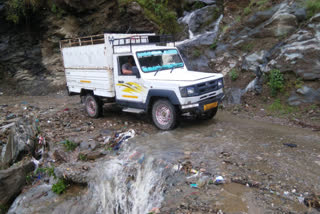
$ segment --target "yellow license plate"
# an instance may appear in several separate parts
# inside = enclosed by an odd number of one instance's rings
[[[218,106],[218,102],[213,102],[215,103],[212,103],[204,105],[204,111],[205,111],[209,110]]]

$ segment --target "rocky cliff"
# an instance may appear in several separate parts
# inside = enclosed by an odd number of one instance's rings
[[[226,82],[232,96],[232,89],[236,88],[240,97],[250,91],[260,94],[267,90],[268,74],[271,70],[277,70],[284,74],[287,82],[300,82],[293,87],[285,87],[287,94],[286,99],[292,105],[299,105],[303,103],[320,103],[320,64],[319,60],[320,42],[319,8],[315,0],[296,1],[286,0],[263,1],[253,0],[230,1],[200,0],[181,0],[172,2],[167,5],[169,11],[173,12],[177,18],[178,26],[172,24],[177,40],[183,41],[177,43],[190,69],[211,72],[220,72],[226,75]],[[0,91],[7,93],[19,93],[35,95],[48,93],[65,87],[64,74],[58,44],[60,39],[102,33],[106,31],[121,32],[139,32],[144,31],[163,32],[163,22],[151,13],[156,13],[161,7],[154,11],[149,10],[157,4],[152,5],[152,1],[125,1],[107,0],[85,1],[60,0],[55,2],[56,8],[43,10],[27,24],[14,25],[6,21],[5,6],[7,1],[0,1],[1,18],[0,47],[0,62],[1,76]],[[231,80],[230,74],[239,78],[235,81]],[[159,12],[158,16],[162,17],[163,13]]]

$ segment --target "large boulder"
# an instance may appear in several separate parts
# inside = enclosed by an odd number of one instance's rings
[[[0,170],[0,205],[7,205],[12,202],[13,199],[18,195],[19,195],[26,182],[26,178],[27,174],[31,172],[35,169],[35,164],[31,161],[24,164],[13,166],[11,168],[4,170]]]
[[[290,14],[290,6],[284,3],[280,5],[278,10],[273,14],[271,18],[268,16],[274,11],[270,9],[269,13],[265,11],[265,14],[261,13],[261,15],[256,17],[259,17],[261,21],[262,20],[269,18],[268,20],[254,29],[250,34],[254,37],[259,38],[274,37],[278,37],[285,36],[289,35],[297,29],[298,25],[297,18],[294,14]]]
[[[268,63],[267,70],[274,68],[278,69],[284,72],[287,71],[293,71],[297,75],[306,80],[313,80],[320,79],[320,18],[320,13],[312,18],[307,26],[301,29],[296,33],[291,36],[287,39],[285,44],[272,53],[272,60]]]
[[[30,122],[30,120],[28,119],[19,119],[11,128],[7,144],[5,146],[3,149],[2,156],[2,165],[7,167],[18,161],[19,161],[27,154],[34,154],[35,146],[35,141],[34,139],[37,131],[35,122]]]

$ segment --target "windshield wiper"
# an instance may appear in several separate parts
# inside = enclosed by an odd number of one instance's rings
[[[154,75],[155,77],[159,71],[164,69],[162,68],[161,68],[157,70],[156,71]]]
[[[171,74],[172,72],[175,68],[178,68],[174,66],[173,66],[170,72]]]

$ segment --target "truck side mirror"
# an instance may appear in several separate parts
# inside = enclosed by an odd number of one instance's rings
[[[132,72],[137,78],[141,78],[141,76],[137,67],[135,66],[132,67]]]

